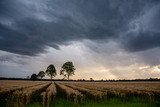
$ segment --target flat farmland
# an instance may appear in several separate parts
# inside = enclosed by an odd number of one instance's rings
[[[135,107],[158,107],[160,99],[160,82],[84,82],[62,81],[55,81],[51,83],[50,81],[30,81],[24,80],[26,81],[16,80],[0,80],[0,106],[7,107],[43,107],[41,106],[48,107],[78,107],[76,106],[85,107],[103,107],[107,105],[108,105],[108,107],[120,106],[125,107],[133,107],[137,106]]]
[[[126,91],[129,90],[133,91],[131,90],[138,91],[147,91],[160,92],[160,82],[62,82],[62,84],[69,85],[73,85],[82,87],[87,88],[93,90],[107,91],[110,90],[122,90]]]
[[[23,80],[25,81],[21,80],[22,81],[18,80],[0,80],[0,93],[2,93],[15,90],[23,88],[25,88],[37,85],[42,84],[47,82],[41,81],[35,81],[37,82],[33,81],[27,81]]]

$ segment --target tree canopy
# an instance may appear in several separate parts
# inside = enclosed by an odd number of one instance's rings
[[[56,76],[57,75],[56,70],[54,65],[50,64],[47,68],[46,72],[48,76],[50,76],[52,82],[52,78]]]
[[[33,80],[36,80],[37,78],[37,73],[36,75],[35,73],[31,75],[31,79]]]
[[[45,72],[44,71],[40,71],[38,74],[38,77],[42,78],[41,79],[45,76]]]
[[[67,75],[68,76],[68,80],[69,80],[69,76],[75,75],[74,74],[75,68],[72,62],[68,62],[64,63],[61,70],[60,71],[60,75],[65,75],[63,76]]]

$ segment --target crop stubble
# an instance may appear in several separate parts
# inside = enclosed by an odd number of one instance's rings
[[[132,97],[140,97],[144,99],[151,100],[160,100],[160,82],[58,82],[52,83],[45,81],[16,81],[4,80],[0,80],[0,100],[3,101],[7,101],[6,107],[11,105],[14,107],[22,107],[29,103],[33,100],[37,99],[37,97],[40,98],[40,103],[44,106],[49,107],[50,103],[56,99],[58,93],[62,95],[61,97],[65,97],[69,100],[74,101],[75,104],[78,103],[82,102],[86,97],[89,98],[93,98],[91,99],[97,100],[101,99],[106,100],[109,98],[113,97],[126,99]]]

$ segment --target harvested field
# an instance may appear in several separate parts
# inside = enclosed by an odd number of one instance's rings
[[[70,105],[72,107],[78,106],[81,107],[89,107],[91,106],[96,107],[100,107],[96,105],[107,105],[107,104],[111,107],[112,107],[112,103],[115,107],[117,102],[117,106],[120,104],[125,107],[129,107],[136,104],[137,106],[135,107],[157,107],[160,103],[160,82],[75,82],[57,81],[52,83],[47,81],[21,81],[1,80],[1,86],[0,102],[0,106],[3,107],[43,107],[55,107],[59,106],[64,107],[66,107],[66,105]]]
[[[70,84],[64,84],[67,86],[79,91],[88,97],[90,97],[90,98],[95,100],[102,99],[102,98],[105,94],[106,93],[96,90],[89,89],[82,87],[77,86]]]
[[[53,101],[55,99],[57,92],[57,91],[56,87],[54,83],[51,83],[49,87],[43,92],[41,93],[42,99],[42,103],[44,107],[46,105],[48,107],[49,107],[49,106],[52,100]]]
[[[1,89],[0,98],[1,104],[3,104],[8,107],[12,106],[13,107],[23,107],[27,104],[33,99],[35,99],[36,96],[37,98],[37,94],[38,94],[42,91],[46,89],[50,84],[50,82],[32,81],[17,81],[3,80],[1,83]]]
[[[67,99],[70,99],[76,103],[81,102],[83,99],[83,94],[82,94],[77,90],[61,84],[56,84],[58,90],[60,94],[64,94],[62,95],[66,96]]]
[[[25,88],[37,85],[44,83],[46,82],[42,81],[24,81],[20,80],[22,81],[14,80],[0,80],[0,94],[3,93],[16,90],[19,89]]]
[[[155,100],[160,99],[160,82],[65,82],[61,83],[70,86],[79,87],[91,90],[99,91],[103,92],[103,96],[108,97],[106,98],[115,97],[119,97],[124,99],[125,100],[132,97],[141,97],[147,100]],[[105,92],[105,96],[104,94]]]
[[[63,82],[61,83],[66,84],[70,85],[69,84],[77,86],[84,87],[90,89],[105,91],[106,90],[131,90],[146,91],[151,91],[160,92],[160,82]]]

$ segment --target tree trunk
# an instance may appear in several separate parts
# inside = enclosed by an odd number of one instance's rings
[[[51,84],[52,82],[52,74],[51,76]]]

